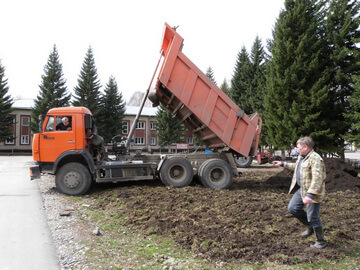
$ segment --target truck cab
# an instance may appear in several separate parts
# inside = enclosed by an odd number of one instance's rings
[[[62,163],[67,162],[72,159],[78,160],[81,155],[83,158],[85,163],[94,158],[93,150],[91,146],[91,137],[96,130],[91,112],[90,110],[84,107],[63,107],[49,110],[40,128],[40,132],[35,134],[33,138],[33,146],[32,150],[33,158],[37,163],[39,167],[39,171],[35,168],[33,172],[32,178],[38,178],[40,170],[42,172],[55,173]],[[66,129],[61,128],[64,117],[68,120],[68,125]]]

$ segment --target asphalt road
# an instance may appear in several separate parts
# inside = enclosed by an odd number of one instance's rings
[[[43,208],[42,200],[36,181],[30,181],[28,166],[32,160],[32,156],[0,156],[0,270],[59,270],[60,266],[52,240],[49,228],[47,224]]]

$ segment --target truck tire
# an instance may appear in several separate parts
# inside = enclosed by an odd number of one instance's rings
[[[87,167],[80,163],[68,163],[60,168],[57,172],[55,181],[58,191],[67,195],[75,196],[84,194],[88,191],[90,187],[92,182],[91,175]]]
[[[253,160],[253,157],[251,156],[247,156],[249,157],[236,157],[234,158],[236,163],[237,167],[242,168],[246,168],[250,166]]]
[[[187,186],[191,183],[193,176],[193,169],[191,163],[186,159],[182,157],[170,157],[165,161],[160,170],[160,178],[163,183],[168,186],[173,186],[178,188]]]
[[[223,189],[227,188],[231,185],[233,176],[231,167],[228,163],[221,159],[211,159],[206,161],[200,166],[199,171],[199,177],[200,181],[204,186],[216,189]]]

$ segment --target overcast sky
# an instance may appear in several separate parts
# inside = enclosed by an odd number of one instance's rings
[[[115,78],[120,92],[127,101],[135,91],[146,91],[158,60],[165,21],[172,26],[179,26],[177,31],[184,39],[183,53],[204,72],[211,65],[218,85],[222,83],[224,79],[231,80],[238,52],[245,46],[249,53],[256,36],[260,37],[265,48],[267,38],[271,38],[273,28],[281,10],[284,6],[284,0],[185,0],[181,1],[161,0],[139,0],[135,1],[107,0],[98,1],[90,0],[13,0],[2,1],[0,21],[1,28],[0,45],[0,61],[5,70],[5,76],[8,80],[9,92],[13,98],[36,98],[44,69],[54,45],[57,47],[68,91],[72,92],[77,83],[82,65],[88,48],[92,47],[99,80],[104,87],[112,74]]]

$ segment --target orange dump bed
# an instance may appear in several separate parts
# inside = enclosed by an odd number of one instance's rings
[[[175,30],[165,23],[165,27],[162,44],[161,51],[163,58],[162,66],[159,72],[156,87],[156,95],[159,101],[173,113],[180,120],[184,123],[186,127],[202,140],[203,144],[212,147],[228,147],[236,153],[243,156],[256,155],[261,128],[262,121],[260,117],[257,113],[250,117],[246,114],[194,64],[182,53],[183,39]]]

